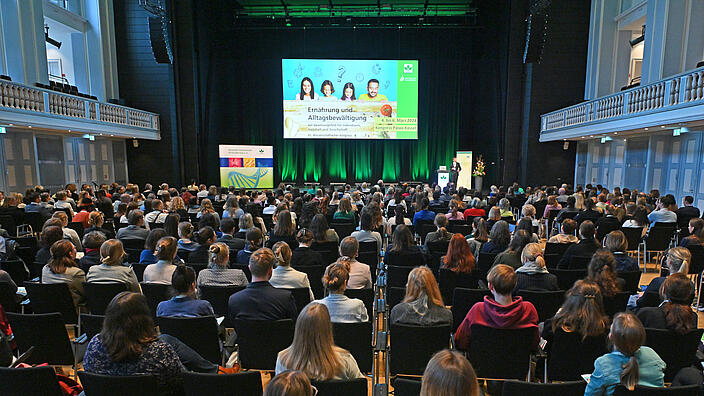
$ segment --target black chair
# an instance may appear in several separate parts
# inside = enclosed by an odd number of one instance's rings
[[[545,247],[544,252],[545,255],[552,254],[556,254],[561,258],[564,254],[567,249],[573,244],[569,243],[551,243],[547,242]]]
[[[512,380],[508,380],[503,382],[502,396],[519,396],[530,395],[553,396],[583,396],[586,385],[586,382],[582,380],[576,381],[557,383],[552,383],[546,384]]]
[[[373,307],[375,295],[374,289],[346,289],[344,293],[348,298],[355,298],[361,300],[364,304],[370,319],[373,318]]]
[[[694,329],[684,334],[679,334],[672,331],[656,329],[646,328],[646,345],[652,348],[661,358],[666,363],[665,376],[665,382],[671,382],[678,371],[683,368],[691,365],[695,365],[699,366],[697,357],[696,356],[697,348],[701,339],[704,329]]]
[[[388,287],[405,287],[410,273],[414,268],[410,266],[388,266],[386,273],[387,279],[386,279]]]
[[[621,278],[625,281],[624,291],[627,291],[634,294],[641,289],[639,287],[640,283],[641,271],[620,271],[617,276]]]
[[[153,317],[157,317],[157,307],[160,302],[169,300],[175,292],[170,285],[162,284],[141,282],[140,284],[142,292],[147,300],[147,303],[149,307]]]
[[[335,230],[341,240],[346,237],[351,235],[355,230],[356,227],[354,223],[346,223],[348,222],[340,223],[333,222],[330,223],[330,228]]]
[[[405,286],[403,287],[386,287],[386,303],[389,311],[393,309],[394,306],[401,302],[405,296]]]
[[[478,377],[490,379],[526,379],[530,369],[530,358],[536,338],[537,328],[511,329],[498,329],[472,324],[470,344],[468,350],[469,359]]]
[[[203,395],[216,396],[229,396],[234,394],[238,396],[261,396],[263,392],[262,388],[261,373],[258,371],[248,371],[235,374],[223,375],[204,373],[186,372],[182,374],[185,396],[199,396]]]
[[[60,313],[26,315],[13,313],[7,313],[8,318],[20,353],[24,353],[34,346],[34,350],[25,362],[29,364],[36,364],[47,363],[51,365],[70,365],[76,368],[77,360],[67,331]]]
[[[147,242],[143,239],[119,239],[123,244],[124,249],[127,254],[127,263],[138,263],[140,258],[141,252],[144,248],[145,242]]]
[[[149,375],[116,376],[96,374],[83,371],[79,371],[78,375],[85,392],[85,396],[112,396],[135,395],[141,394],[148,395],[155,395],[159,393],[156,377]]]
[[[547,374],[549,379],[553,381],[572,381],[581,380],[581,375],[593,371],[594,365],[594,361],[599,357],[609,352],[607,344],[608,340],[608,329],[604,334],[597,336],[590,336],[584,339],[580,334],[573,332],[564,332],[560,327],[556,328],[552,339],[547,348]]]
[[[10,284],[7,282],[0,282],[0,304],[6,312],[18,312],[18,306],[16,296],[16,294],[11,291]]]
[[[239,346],[239,355],[242,367],[248,369],[268,370],[273,371],[275,367],[277,356],[280,351],[290,346],[293,340],[294,328],[293,320],[289,319],[274,321],[257,321],[236,319],[234,324]]]
[[[434,224],[434,220],[417,220],[414,225],[417,234],[421,237],[421,241],[424,241],[426,236],[430,232],[435,231],[436,228]]]
[[[569,258],[568,269],[576,270],[581,269],[587,270],[589,263],[591,260],[591,256],[572,256]]]
[[[17,226],[16,221],[15,221],[13,216],[9,215],[0,215],[0,228],[7,230],[9,235],[13,237],[17,235]]]
[[[676,224],[668,225],[664,223],[657,223],[648,230],[647,236],[643,239],[644,249],[644,260],[647,260],[648,252],[653,252],[662,253],[669,248],[676,230]]]
[[[533,304],[537,311],[540,323],[547,319],[552,318],[561,306],[565,298],[565,290],[553,291],[520,290],[519,290],[516,295],[522,296],[524,300]]]
[[[450,221],[449,225],[449,229],[448,231],[452,233],[459,233],[463,235],[464,236],[470,235],[471,234],[473,230],[471,225],[465,222],[465,220],[460,220],[462,221]]]
[[[25,212],[23,220],[24,224],[27,224],[31,226],[33,232],[37,233],[41,231],[43,223],[48,219],[39,212]],[[78,237],[82,238],[83,230],[82,222],[81,225],[81,231]],[[73,223],[69,223],[67,228],[72,228],[71,225]]]
[[[415,377],[411,377],[397,376],[391,379],[391,383],[394,389],[394,396],[419,396],[421,391],[422,383],[421,378]]]
[[[143,275],[146,268],[149,264],[132,263],[131,266],[133,270],[134,271],[138,281],[141,282],[143,281]]]
[[[190,347],[206,360],[216,364],[222,364],[223,359],[220,347],[217,322],[214,316],[206,316],[202,317],[158,317],[157,322],[161,333],[170,335],[175,337]]]
[[[33,313],[38,314],[42,314],[59,312],[65,324],[78,324],[78,319],[77,311],[73,303],[71,294],[66,283],[48,284],[44,284],[29,282],[24,283]]]
[[[316,299],[322,299],[324,296],[324,288],[322,282],[323,274],[324,276],[325,267],[323,266],[311,265],[313,266],[297,266],[293,268],[307,274],[311,288]]]
[[[81,328],[81,332],[86,335],[88,341],[90,341],[93,336],[101,332],[105,316],[97,315],[84,314],[80,314]]]
[[[337,260],[339,256],[338,243],[333,241],[327,242],[313,242],[310,247],[311,249],[320,253],[325,263],[329,264]]]
[[[401,374],[414,375],[422,375],[429,360],[436,352],[449,347],[451,329],[449,325],[437,326],[417,326],[397,324],[390,324],[390,349],[388,353],[388,362],[391,375]]]
[[[368,393],[368,384],[366,378],[358,378],[350,380],[317,381],[311,381],[311,384],[317,388],[318,390],[317,396],[335,396],[339,395],[352,396],[366,396]]]
[[[439,268],[439,288],[445,305],[450,305],[452,304],[454,289],[457,287],[472,289],[478,289],[478,276],[476,271],[471,273],[458,273],[446,268]]]
[[[655,395],[674,396],[698,396],[700,385],[696,385],[691,385],[675,387],[650,387],[637,385],[633,391],[630,391],[621,385],[617,385],[613,396],[651,396]]]
[[[640,246],[643,241],[642,234],[643,227],[623,227],[620,229],[624,234],[627,241],[627,251],[640,251]]]
[[[379,251],[377,248],[377,241],[371,242],[360,242],[357,260],[362,263],[369,265],[372,278],[372,283],[376,283],[376,272],[379,265]]]
[[[308,288],[283,288],[291,292],[294,298],[296,306],[297,312],[301,312],[305,306],[311,302],[310,293]]]
[[[451,310],[453,315],[453,324],[452,331],[456,331],[459,326],[462,322],[473,305],[478,302],[482,302],[485,296],[491,296],[489,289],[477,289],[455,288],[454,291]]]
[[[84,227],[82,222],[72,222],[68,223],[67,228],[74,230],[77,234],[80,240],[81,239],[82,240],[84,232]]]
[[[200,298],[210,302],[215,312],[216,316],[226,316],[228,311],[228,305],[230,296],[246,288],[246,286],[201,286],[199,289]]]
[[[617,313],[625,311],[629,299],[631,294],[630,292],[618,292],[615,296],[611,297],[604,297],[604,308],[605,312],[609,317],[613,317]]]
[[[20,285],[24,282],[29,280],[30,273],[22,260],[5,260],[0,262],[0,269],[6,271],[11,278],[15,283],[15,284]]]
[[[587,269],[551,269],[549,272],[557,276],[558,280],[558,285],[561,290],[567,290],[571,289],[575,282],[584,278],[587,276]]]
[[[40,366],[29,368],[12,368],[0,367],[0,394],[7,396],[37,396],[41,395],[50,396],[63,396],[64,394],[58,384],[57,378],[54,369],[48,366]]]
[[[477,269],[479,272],[479,280],[486,281],[487,275],[493,264],[497,254],[493,253],[480,252],[478,256],[477,265]]]
[[[356,323],[332,323],[334,341],[336,345],[349,351],[355,359],[359,368],[362,373],[372,373],[373,367],[374,352],[372,345],[372,339],[373,325],[371,321]]]
[[[104,315],[107,307],[113,297],[122,292],[128,290],[127,285],[123,283],[101,283],[87,282],[83,284],[86,297],[86,304],[90,313],[96,315]]]

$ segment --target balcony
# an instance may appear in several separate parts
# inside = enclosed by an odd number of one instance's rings
[[[703,67],[646,85],[633,88],[545,114],[541,116],[540,142],[544,142],[579,138],[584,136],[619,132],[641,132],[650,127],[675,127],[685,124],[689,126],[704,125],[704,67]]]
[[[62,130],[95,134],[109,134],[116,137],[135,138],[154,140],[160,140],[159,123],[159,115],[154,113],[118,105],[99,102],[94,100],[41,88],[29,86],[9,81],[0,80],[0,123],[20,126],[24,125],[52,130]]]

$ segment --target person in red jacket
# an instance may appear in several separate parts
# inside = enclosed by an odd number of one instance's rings
[[[534,306],[529,302],[523,301],[521,296],[512,297],[512,293],[518,280],[512,267],[502,264],[498,264],[491,269],[487,277],[488,285],[493,297],[485,296],[483,302],[476,303],[471,309],[455,333],[455,342],[458,350],[469,350],[471,335],[471,326],[475,324],[491,328],[514,329],[533,328],[535,332],[534,349],[538,344],[539,339],[538,322],[538,315]]]

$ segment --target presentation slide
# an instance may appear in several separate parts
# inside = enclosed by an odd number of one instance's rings
[[[273,165],[273,146],[235,145],[219,145],[220,173],[222,186],[233,186],[237,188],[253,189],[274,188]]]
[[[417,139],[418,111],[418,60],[334,60],[312,59],[282,59],[284,138],[313,139]]]

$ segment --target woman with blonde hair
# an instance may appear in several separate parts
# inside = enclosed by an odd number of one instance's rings
[[[226,243],[218,242],[213,244],[209,247],[208,264],[208,268],[201,270],[198,275],[196,284],[199,292],[201,286],[245,286],[249,283],[245,274],[242,270],[229,268],[229,249]]]
[[[515,290],[528,290],[551,291],[557,291],[559,288],[556,276],[548,272],[543,256],[543,251],[538,243],[529,243],[523,249],[521,255],[522,266],[516,269],[517,284]]]
[[[347,288],[349,277],[350,268],[347,262],[338,260],[327,267],[322,280],[324,286],[329,294],[324,298],[314,302],[322,304],[328,308],[331,321],[337,323],[350,323],[365,322],[369,320],[368,314],[365,305],[361,300],[347,297],[344,293]]]
[[[127,285],[129,291],[141,293],[141,287],[132,267],[123,265],[123,260],[125,253],[121,241],[115,239],[111,239],[104,242],[100,248],[101,264],[97,265],[91,266],[86,276],[87,283],[122,283]]]
[[[85,229],[83,236],[91,232],[96,231],[102,233],[107,239],[111,239],[115,237],[114,233],[110,231],[103,228],[102,227],[104,223],[104,218],[103,214],[99,211],[91,211],[88,216],[88,222],[89,228]]]
[[[218,222],[220,221],[220,217],[219,215],[215,210],[210,199],[206,198],[201,201],[201,202],[199,211],[196,218],[200,218],[204,215],[208,213],[212,214],[217,218]]]
[[[402,302],[396,305],[391,311],[390,322],[393,323],[428,326],[451,324],[453,320],[452,312],[444,306],[438,285],[432,272],[427,266],[421,266],[413,269],[409,274],[406,286],[406,294]]]
[[[185,222],[188,218],[188,212],[186,208],[184,200],[180,196],[176,196],[172,198],[171,197],[169,211],[172,213],[178,214],[179,218]]]
[[[459,352],[446,349],[436,353],[430,360],[427,365],[423,375],[420,396],[480,396],[480,390],[476,374],[471,364],[463,354]]]
[[[307,274],[296,270],[291,267],[292,250],[286,242],[280,241],[273,245],[272,250],[276,259],[276,265],[272,272],[272,276],[269,282],[274,288],[285,288],[289,289],[306,288],[309,290],[310,299],[313,301],[314,297]]]
[[[356,220],[354,212],[349,198],[343,197],[340,201],[337,210],[333,216],[333,219],[348,220],[354,223]]]
[[[298,316],[295,327],[294,338],[291,346],[278,353],[275,371],[277,375],[286,370],[298,370],[306,374],[310,379],[318,381],[335,380],[345,380],[357,378],[364,378],[358,367],[354,357],[347,351],[334,345],[332,326],[328,309],[325,305],[315,302],[307,305]]]

